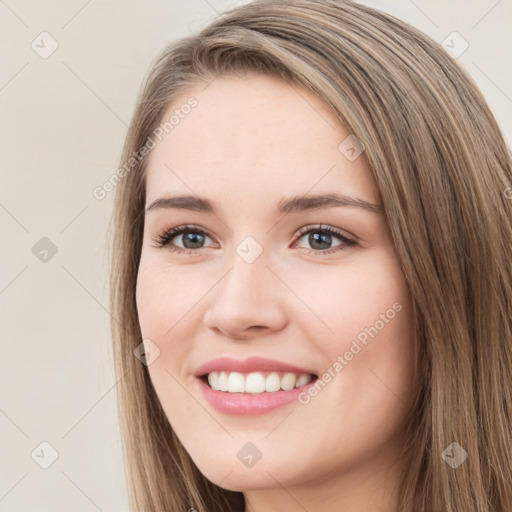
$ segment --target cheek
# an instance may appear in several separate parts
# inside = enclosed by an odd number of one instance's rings
[[[354,338],[361,332],[360,338],[364,339],[365,329],[377,324],[377,329],[390,331],[390,325],[399,330],[407,323],[409,313],[408,309],[409,291],[403,275],[396,258],[386,250],[369,252],[359,257],[349,258],[337,265],[313,266],[305,267],[299,271],[293,270],[294,275],[289,275],[286,281],[294,283],[293,290],[304,306],[304,313],[300,315],[303,324],[314,326],[317,333],[311,340],[322,338],[327,345],[325,348],[340,348],[340,344]]]
[[[157,396],[174,429],[176,418],[182,417],[193,404],[190,403],[190,396],[181,385],[186,378],[183,362],[186,361],[192,348],[189,343],[184,342],[190,334],[187,330],[192,325],[197,324],[193,305],[197,300],[186,286],[181,286],[184,277],[180,277],[180,272],[155,263],[150,264],[142,260],[137,279],[136,299],[139,323],[143,339],[152,341],[146,345],[151,348],[153,343],[158,349],[158,355],[147,368]]]
[[[194,345],[189,341],[194,339],[202,323],[201,299],[213,284],[207,278],[201,279],[194,278],[192,266],[182,269],[155,261],[151,261],[142,259],[137,278],[136,297],[139,324],[143,340],[148,339],[158,348],[158,356],[147,368],[156,391],[164,408],[170,407],[171,409],[187,407],[189,396],[183,389],[181,384],[190,381],[190,368],[186,365],[194,351]]]
[[[201,280],[189,279],[183,271],[176,267],[163,265],[156,262],[152,264],[142,259],[137,278],[136,299],[140,328],[144,337],[155,338],[159,343],[163,343],[166,338],[176,338],[195,314],[194,306],[198,300],[205,292],[205,283],[201,284]]]
[[[313,276],[304,271],[296,284],[295,292],[309,308],[301,315],[300,330],[308,332],[308,338],[326,358],[324,374],[331,402],[335,405],[352,411],[381,409],[384,416],[398,412],[403,408],[402,402],[407,403],[414,384],[413,366],[414,350],[412,322],[412,307],[408,286],[395,256],[383,251],[379,254],[374,252],[364,261],[351,260],[351,264],[316,269]]]
[[[169,319],[164,316],[164,302],[167,300],[164,293],[165,285],[161,280],[157,278],[157,273],[153,270],[146,270],[140,269],[137,278],[136,299],[139,322],[143,337],[153,339],[159,337],[162,333],[163,323]]]

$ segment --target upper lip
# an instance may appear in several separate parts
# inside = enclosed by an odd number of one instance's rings
[[[301,374],[309,374],[316,375],[311,370],[302,368],[275,360],[259,357],[252,357],[242,360],[238,360],[227,357],[221,357],[207,362],[195,370],[194,376],[198,377],[214,371],[232,371],[242,373],[247,373],[261,371],[277,371]]]

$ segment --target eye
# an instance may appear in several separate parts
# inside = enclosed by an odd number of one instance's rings
[[[165,231],[155,239],[155,246],[161,248],[165,246],[172,252],[192,254],[203,248],[201,245],[203,244],[206,238],[211,238],[207,231],[197,226],[191,225],[186,225],[184,226],[179,226]],[[183,247],[177,246],[170,242],[175,238],[182,241]]]
[[[314,248],[312,249],[303,248],[303,252],[307,254],[311,253],[325,255],[340,251],[358,244],[353,240],[348,238],[343,233],[332,227],[319,225],[314,227],[308,226],[300,229],[297,235],[299,241],[303,238],[307,238],[307,242]],[[331,245],[333,237],[338,239],[340,243],[333,247],[326,247]]]
[[[161,248],[166,246],[170,251],[188,255],[197,254],[201,249],[205,248],[204,243],[207,238],[213,238],[209,232],[195,225],[183,225],[165,231],[156,238],[155,243],[155,247]],[[299,241],[307,236],[307,242],[313,246],[313,249],[301,248],[302,252],[325,255],[340,251],[358,244],[353,240],[348,238],[343,233],[332,227],[319,225],[320,226],[307,226],[299,230],[294,239]],[[181,241],[182,246],[175,245],[172,241],[176,238]],[[338,240],[340,243],[332,248],[333,238]]]

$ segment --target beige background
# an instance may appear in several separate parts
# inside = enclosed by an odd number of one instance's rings
[[[202,28],[224,8],[237,3],[218,0],[157,1],[75,0],[68,1],[0,0],[0,108],[1,171],[0,196],[0,321],[2,353],[0,360],[0,511],[47,512],[128,511],[117,418],[115,388],[109,333],[106,236],[111,213],[113,193],[101,201],[94,198],[91,191],[102,184],[117,168],[124,137],[139,87],[149,65],[166,42]],[[512,130],[512,86],[510,61],[512,0],[375,0],[363,2],[382,9],[415,25],[440,43],[455,30],[470,44],[459,58],[484,92],[510,144]],[[48,241],[38,242],[46,236],[58,251],[41,262]],[[52,38],[59,44],[55,52],[44,59],[39,53],[51,50]],[[59,456],[46,470],[39,465],[52,462],[52,446]],[[45,30],[50,36],[38,36]]]

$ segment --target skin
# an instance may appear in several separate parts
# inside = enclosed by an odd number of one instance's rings
[[[245,492],[247,512],[300,511],[395,512],[398,508],[396,489],[403,428],[414,384],[410,293],[397,259],[384,216],[353,207],[329,207],[278,215],[277,204],[284,197],[339,192],[381,205],[379,191],[363,154],[351,162],[337,147],[350,133],[342,128],[325,103],[307,91],[267,76],[249,72],[244,76],[222,76],[209,85],[192,88],[170,105],[164,119],[193,95],[199,103],[149,153],[145,208],[164,195],[192,194],[213,200],[220,206],[216,214],[180,209],[154,209],[147,211],[136,294],[142,336],[158,347],[160,354],[147,369],[170,424],[202,474],[223,488]],[[221,355],[241,359],[252,356],[263,356],[313,370],[319,376],[330,368],[335,377],[306,405],[296,401],[265,414],[244,417],[219,413],[205,401],[193,373],[200,365]],[[211,233],[193,254],[179,254],[154,243],[166,229],[191,223]],[[365,346],[337,373],[332,366],[364,329],[373,325],[397,302],[402,308]],[[333,226],[358,244],[339,250],[343,243],[334,235],[322,245],[311,245],[307,235],[296,235],[301,227]],[[246,236],[253,236],[264,252],[250,265],[235,250]],[[263,455],[250,469],[241,463],[236,453],[251,441]],[[194,247],[182,233],[171,240],[176,247]]]

